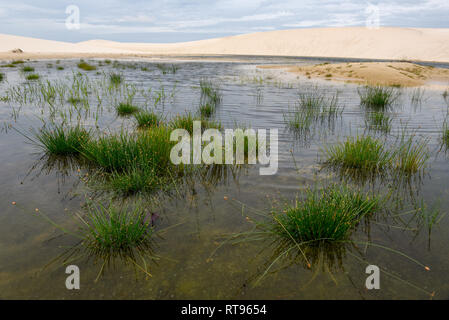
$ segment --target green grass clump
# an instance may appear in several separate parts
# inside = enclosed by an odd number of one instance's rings
[[[4,80],[5,76],[5,74],[4,73],[0,73],[0,82]]]
[[[57,66],[57,70],[64,70],[64,67],[62,66]]]
[[[38,80],[40,78],[39,74],[31,74],[27,76],[26,75],[26,80],[32,80],[30,81],[34,80]]]
[[[16,61],[12,61],[11,64],[15,65],[20,64],[22,64],[26,62],[22,60],[14,60]]]
[[[137,123],[137,127],[142,128],[149,128],[153,127],[158,126],[162,123],[161,122],[160,116],[154,113],[146,111],[142,111],[137,113],[136,114],[135,112],[134,117]]]
[[[382,171],[388,168],[392,159],[392,155],[390,151],[384,148],[383,142],[369,136],[359,136],[355,137],[348,137],[346,141],[326,148],[324,149],[327,159],[325,163],[347,169],[355,169],[372,172]]]
[[[117,114],[120,116],[125,116],[130,115],[139,111],[139,108],[129,103],[120,103],[116,108]]]
[[[170,158],[170,153],[174,143],[170,141],[170,130],[164,126],[160,126],[136,133],[128,133],[123,131],[118,134],[102,136],[95,140],[92,140],[84,146],[82,154],[92,166],[100,169],[102,179],[101,184],[103,189],[110,190],[120,194],[127,195],[134,194],[140,192],[150,192],[165,188],[173,180],[171,175],[176,175],[176,170],[180,169],[172,164]]]
[[[394,161],[394,168],[406,174],[413,174],[422,170],[426,165],[429,155],[427,147],[427,140],[423,140],[415,141],[414,136],[406,137],[403,133],[397,147],[396,146]]]
[[[24,66],[22,69],[23,72],[33,72],[35,71],[34,67],[28,66]]]
[[[14,68],[17,66],[13,64],[3,64],[5,65],[1,65],[0,67],[9,68]]]
[[[81,62],[77,64],[78,68],[83,69],[81,70],[90,71],[98,69],[96,68],[98,67],[89,64],[83,61],[84,62]]]
[[[143,251],[149,247],[152,233],[152,229],[147,220],[147,212],[143,207],[138,205],[133,208],[121,207],[110,204],[106,206],[99,204],[88,203],[87,208],[87,213],[82,220],[84,225],[82,229],[83,239],[83,245],[90,249],[100,256],[107,257],[119,255],[124,256],[132,255],[133,250],[139,250]]]
[[[200,112],[201,117],[209,117],[213,114],[215,110],[214,105],[213,105],[210,103],[207,103],[200,105],[199,110],[199,114]]]
[[[361,101],[361,105],[370,108],[377,110],[384,110],[392,106],[399,96],[399,92],[392,87],[374,86],[368,86],[361,90],[358,91]]]
[[[112,73],[109,75],[109,79],[111,84],[116,86],[120,85],[123,81],[123,76],[120,74]]]
[[[306,242],[327,242],[347,240],[356,226],[363,217],[367,215],[375,212],[379,205],[379,199],[368,195],[359,191],[352,191],[346,187],[341,187],[334,184],[319,191],[308,189],[305,195],[305,199],[301,201],[297,200],[293,205],[287,204],[280,213],[276,212],[272,212],[272,219],[267,229],[271,233],[287,240],[292,241],[298,244]]]
[[[91,135],[90,131],[80,126],[68,126],[62,125],[55,125],[51,127],[44,127],[34,134],[34,142],[49,154],[61,156],[76,155],[80,153],[86,143],[90,141]]]
[[[173,144],[170,140],[170,129],[160,126],[136,133],[128,133],[122,130],[119,134],[105,135],[98,138],[85,145],[83,152],[83,156],[93,164],[109,172],[125,172],[132,168],[136,168],[147,169],[147,165],[151,165],[152,168],[162,171],[170,165],[169,155]]]
[[[195,117],[190,113],[187,113],[183,115],[178,115],[173,118],[169,123],[169,127],[173,129],[184,129],[188,131],[192,136],[193,132],[193,121],[201,121],[201,127],[202,131],[203,131],[210,128],[214,128],[220,130],[222,129],[221,124],[218,122],[208,120]]]

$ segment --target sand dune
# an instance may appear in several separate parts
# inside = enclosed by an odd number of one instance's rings
[[[95,40],[77,43],[69,43],[6,35],[0,35],[0,59],[13,59],[20,55],[25,58],[96,57],[105,57],[166,55],[268,55],[291,56],[324,57],[409,60],[449,62],[449,29],[392,28],[388,27],[372,30],[362,27],[343,28],[301,29],[265,32],[198,41],[168,44],[134,43],[123,43],[100,40]],[[19,54],[14,54],[10,52],[18,47],[24,52]]]

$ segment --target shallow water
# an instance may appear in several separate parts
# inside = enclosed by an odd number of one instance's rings
[[[279,170],[275,176],[260,176],[257,166],[245,167],[235,179],[230,177],[213,186],[206,186],[197,181],[193,191],[182,197],[165,197],[155,209],[159,217],[155,224],[156,231],[166,229],[160,237],[155,238],[153,250],[158,259],[148,263],[152,277],[147,277],[131,265],[119,261],[106,269],[101,277],[95,282],[102,262],[82,258],[76,261],[81,271],[81,290],[71,292],[65,288],[65,268],[60,261],[49,263],[78,243],[76,239],[63,233],[36,215],[35,208],[68,229],[77,227],[73,217],[91,191],[81,181],[76,167],[65,170],[45,163],[42,152],[34,146],[20,133],[42,126],[41,105],[0,102],[0,119],[3,129],[0,135],[0,174],[2,210],[0,216],[0,298],[79,299],[113,298],[122,299],[430,299],[433,292],[436,299],[447,299],[449,295],[449,222],[446,215],[432,229],[430,235],[425,223],[409,222],[407,214],[401,222],[391,216],[405,211],[413,204],[423,201],[429,206],[438,205],[444,214],[449,206],[448,188],[449,156],[439,149],[441,129],[448,106],[440,91],[426,90],[420,104],[410,102],[413,89],[402,89],[398,104],[394,106],[392,129],[386,136],[387,141],[393,141],[404,125],[410,131],[429,139],[429,166],[419,179],[413,179],[406,187],[389,180],[363,184],[359,181],[352,182],[382,194],[392,193],[403,203],[375,217],[366,225],[360,225],[353,237],[354,243],[310,253],[314,258],[311,270],[299,259],[278,262],[261,278],[273,260],[274,248],[266,241],[223,243],[229,235],[250,230],[254,226],[246,217],[255,218],[252,207],[268,213],[275,199],[293,200],[299,191],[309,185],[322,184],[339,179],[333,171],[321,169],[322,146],[342,141],[346,136],[366,132],[365,113],[361,107],[356,85],[298,78],[281,70],[256,69],[257,65],[279,63],[309,64],[316,61],[303,59],[241,57],[237,60],[205,61],[161,61],[176,64],[179,68],[175,74],[163,74],[154,61],[124,61],[118,69],[104,63],[97,71],[84,72],[92,80],[101,80],[106,72],[122,72],[126,81],[143,90],[153,89],[151,97],[164,88],[165,96],[154,108],[168,117],[197,108],[200,100],[199,80],[205,78],[218,82],[224,98],[215,115],[226,128],[233,128],[236,123],[254,128],[279,128]],[[343,114],[329,125],[314,124],[315,130],[308,135],[296,136],[286,128],[284,115],[298,98],[298,93],[318,89],[328,94],[339,93],[339,104],[344,107]],[[77,71],[75,60],[28,62],[45,81],[63,80]],[[132,120],[116,117],[112,107],[114,97],[105,97],[98,124],[102,131],[122,127],[132,128]],[[380,290],[365,290],[366,264],[376,264],[382,269]],[[15,69],[1,68],[7,80],[0,83],[0,97],[11,86],[26,83],[19,67]],[[154,98],[147,100],[137,93],[135,103],[152,105]],[[429,268],[429,272],[403,255],[410,256]],[[94,122],[91,117],[82,121],[93,126]],[[57,65],[64,66],[64,70],[56,70]],[[92,60],[93,65],[102,60]]]

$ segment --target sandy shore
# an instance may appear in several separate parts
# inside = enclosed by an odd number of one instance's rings
[[[419,86],[439,83],[444,86],[449,86],[449,69],[418,65],[413,63],[403,62],[363,62],[361,63],[324,63],[315,65],[301,66],[281,66],[277,65],[269,66],[258,66],[259,68],[268,69],[285,69],[290,72],[309,78],[319,78],[327,80],[340,81],[352,83],[375,85],[402,86],[410,87],[413,86]]]
[[[7,60],[20,58],[24,59],[55,58],[104,57],[118,58],[123,57],[150,57],[154,55],[264,55],[287,56],[320,57],[353,58],[397,60],[411,60],[445,62],[449,62],[449,29],[388,28],[388,27],[372,30],[362,27],[343,28],[297,29],[247,34],[222,38],[180,43],[164,44],[138,43],[124,43],[100,40],[95,40],[77,43],[68,43],[0,34],[0,59]],[[23,53],[11,53],[16,49],[21,49]]]

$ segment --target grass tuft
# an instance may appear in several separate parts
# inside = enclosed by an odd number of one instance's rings
[[[139,111],[139,108],[129,103],[120,103],[116,108],[117,114],[120,116],[125,116],[130,115]]]
[[[40,78],[39,74],[31,74],[27,76],[26,75],[26,80],[32,80],[30,81],[37,80]]]
[[[88,63],[83,61],[77,64],[78,68],[79,68],[86,71],[92,71],[97,69],[97,67],[93,65],[88,64]]]
[[[137,127],[140,128],[148,128],[160,126],[161,122],[160,116],[155,113],[150,112],[146,111],[142,111],[137,113],[136,114],[135,112],[134,117],[137,123]]]
[[[34,67],[28,66],[24,66],[22,69],[23,72],[33,72],[35,71]]]
[[[62,156],[79,154],[82,150],[84,145],[90,140],[91,132],[80,126],[69,127],[62,125],[55,125],[52,127],[44,127],[34,134],[34,139],[38,146],[44,150],[49,154]]]
[[[294,204],[287,204],[281,212],[272,212],[272,219],[266,228],[270,233],[298,244],[306,242],[327,242],[347,240],[361,219],[365,216],[373,213],[379,208],[379,199],[368,195],[359,191],[352,191],[346,187],[332,185],[320,190],[310,189],[306,190],[305,199],[301,201],[297,199]]]
[[[337,166],[347,169],[356,169],[371,172],[378,172],[388,168],[390,164],[392,156],[390,152],[383,147],[383,142],[369,136],[359,136],[355,137],[348,137],[346,141],[326,148],[324,150],[327,157],[326,164]]]
[[[87,203],[87,213],[83,219],[84,224],[83,231],[83,244],[100,256],[123,255],[121,256],[132,255],[133,250],[144,250],[149,247],[152,233],[152,229],[147,220],[147,215],[146,211],[143,207],[138,205],[133,208],[115,206],[111,204],[107,206],[100,204]]]
[[[362,90],[357,90],[361,100],[361,105],[375,110],[383,110],[387,109],[392,106],[399,96],[399,91],[395,90],[396,89],[392,87],[374,86],[367,86]]]

